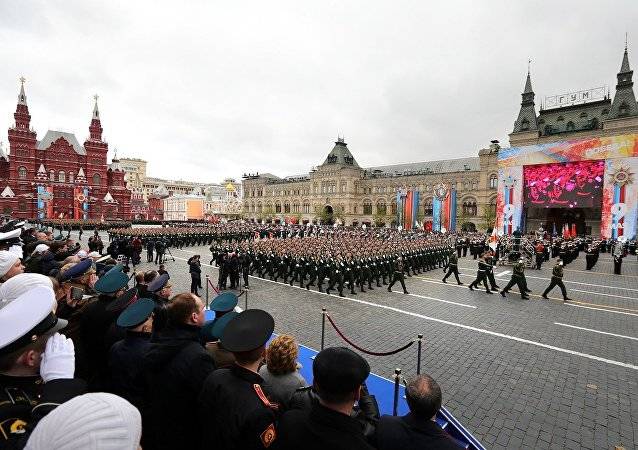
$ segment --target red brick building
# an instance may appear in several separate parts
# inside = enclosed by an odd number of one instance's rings
[[[28,218],[131,219],[131,191],[126,188],[123,172],[116,157],[107,165],[108,144],[102,138],[102,129],[96,97],[89,129],[89,136],[82,146],[72,133],[49,130],[40,141],[36,133],[30,126],[30,116],[24,86],[24,79],[20,79],[22,83],[14,116],[16,122],[8,131],[9,151],[7,155],[0,147],[0,213],[10,213],[13,217]]]

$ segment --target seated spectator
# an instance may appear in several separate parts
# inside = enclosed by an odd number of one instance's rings
[[[126,400],[113,394],[105,393],[92,393],[78,396],[59,406],[38,424],[28,440],[25,450],[98,450],[103,449],[138,450],[141,436],[141,419],[139,411]]]
[[[10,278],[16,275],[24,272],[24,267],[22,263],[18,254],[13,252],[2,250],[0,253],[0,282],[5,282]]]
[[[143,361],[143,373],[146,384],[144,404],[145,425],[149,432],[144,434],[145,438],[153,438],[155,444],[148,447],[159,449],[195,449],[199,446],[202,427],[210,424],[198,423],[196,413],[197,397],[207,376],[215,369],[213,361],[200,342],[201,327],[204,322],[204,304],[200,298],[190,293],[184,293],[174,296],[166,307],[168,322],[166,327],[160,334],[156,342],[152,344]]]
[[[375,439],[378,450],[400,449],[409,450],[416,449],[452,450],[460,448],[447,432],[442,430],[435,422],[436,414],[441,407],[442,401],[441,389],[434,379],[427,375],[421,374],[408,383],[405,393],[410,412],[405,416],[382,416],[378,424]]]
[[[319,398],[319,402],[312,405],[311,410],[292,410],[284,413],[279,423],[278,433],[281,449],[328,449],[335,450],[374,449],[367,442],[360,422],[351,417],[354,404],[360,397],[362,384],[370,373],[370,368],[366,360],[359,355],[344,347],[331,347],[323,350],[317,354],[313,363],[314,388]]]
[[[307,382],[298,371],[299,366],[297,362],[299,350],[297,345],[293,337],[288,335],[280,335],[272,340],[266,352],[266,364],[259,369],[259,373],[268,387],[268,391],[272,400],[280,404],[287,404],[292,396],[298,388],[306,386]]]

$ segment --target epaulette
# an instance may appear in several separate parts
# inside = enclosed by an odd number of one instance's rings
[[[269,401],[259,384],[253,384],[253,387],[257,395],[262,402],[263,402],[265,406],[274,410],[278,410],[279,409],[279,405],[277,403]]]

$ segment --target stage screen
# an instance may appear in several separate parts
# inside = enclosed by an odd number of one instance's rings
[[[600,207],[602,202],[602,190],[604,179],[604,160],[590,160],[585,161],[523,166],[524,190],[524,202],[526,207],[563,208],[583,208]]]

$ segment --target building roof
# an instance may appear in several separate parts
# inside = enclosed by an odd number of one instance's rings
[[[609,117],[611,108],[611,101],[608,97],[604,99],[592,102],[549,109],[541,109],[538,115],[538,126],[541,136],[553,135],[565,132],[574,132],[594,129],[600,127],[604,121]]]
[[[469,157],[457,159],[419,162],[371,167],[364,169],[367,177],[396,176],[401,176],[458,172],[473,171],[480,171],[480,166],[479,157]]]
[[[359,168],[359,166],[351,153],[347,147],[344,138],[339,137],[334,146],[324,161],[322,165],[328,165],[347,166],[352,167]]]
[[[65,139],[73,148],[77,154],[82,155],[86,155],[86,152],[83,146],[80,145],[76,137],[71,133],[60,131],[48,130],[43,139],[37,143],[37,150],[45,150],[49,148],[51,144],[61,138]]]

